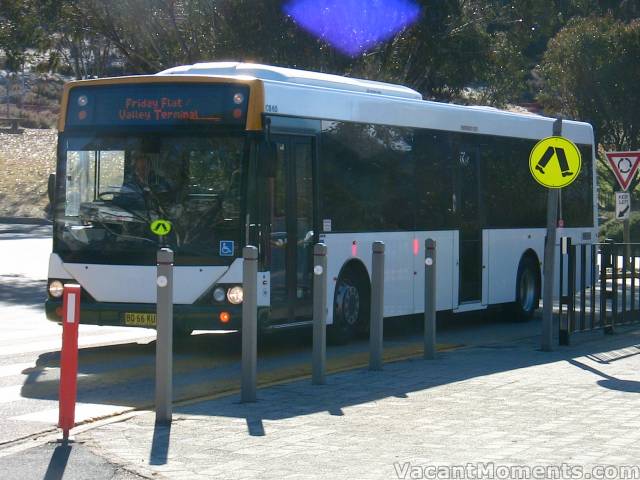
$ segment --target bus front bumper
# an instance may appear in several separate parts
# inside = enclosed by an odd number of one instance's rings
[[[242,306],[227,305],[215,306],[174,305],[173,314],[174,328],[180,330],[239,330],[241,326]],[[148,328],[156,328],[152,325],[136,324],[127,323],[125,318],[133,316],[125,314],[156,314],[156,304],[130,303],[105,303],[81,302],[80,311],[80,324],[86,324],[108,326],[130,326]],[[45,300],[45,310],[47,319],[58,323],[62,323],[62,299],[49,299]],[[221,312],[227,312],[230,318],[228,322],[221,321]]]

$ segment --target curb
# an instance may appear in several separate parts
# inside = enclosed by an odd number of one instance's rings
[[[0,216],[0,224],[19,224],[42,225],[51,225],[53,222],[50,220],[44,218],[28,217],[4,217]]]

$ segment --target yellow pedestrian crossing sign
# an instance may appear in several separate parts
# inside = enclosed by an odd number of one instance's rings
[[[531,152],[529,160],[529,165],[531,173],[535,180],[542,185],[548,188],[562,188],[572,183],[577,177],[581,168],[581,156],[580,152],[575,144],[566,138],[557,136],[552,136],[539,141],[534,147]]]
[[[171,222],[167,220],[159,219],[151,223],[150,228],[151,232],[159,236],[164,236],[170,233],[172,226]]]

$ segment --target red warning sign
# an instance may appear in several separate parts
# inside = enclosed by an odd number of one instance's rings
[[[629,151],[625,152],[606,152],[606,156],[612,170],[615,175],[622,190],[626,191],[635,175],[640,165],[640,151]]]

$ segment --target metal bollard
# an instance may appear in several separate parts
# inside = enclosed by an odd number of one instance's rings
[[[559,311],[558,315],[559,335],[559,345],[568,346],[570,341],[569,336],[569,318],[571,306],[569,300],[571,293],[570,279],[572,274],[571,269],[570,262],[567,262],[567,280],[565,283],[565,258],[569,257],[571,246],[571,238],[564,236],[560,238],[559,284],[559,292],[558,296],[559,300]],[[565,304],[568,308],[565,316],[564,308]],[[564,294],[565,286],[566,282],[567,295]]]
[[[424,352],[423,354],[425,359],[435,359],[436,355],[436,242],[432,239],[425,239],[425,280],[424,284],[425,288],[424,297]]]
[[[327,248],[324,243],[319,243],[314,246],[314,259],[313,308],[313,343],[312,366],[312,384],[319,385],[325,384],[326,366],[326,328],[327,302],[326,298],[327,292],[327,260],[326,256]]]
[[[252,246],[247,246],[243,248],[243,290],[242,323],[242,365],[241,398],[241,402],[256,402],[257,376],[256,372],[257,368],[257,267],[258,251],[256,247]]]
[[[63,441],[69,441],[69,431],[75,426],[75,411],[77,395],[78,345],[78,334],[80,315],[81,286],[76,284],[65,284],[63,292],[63,326],[62,345],[60,355],[59,413],[59,420],[58,425],[63,431]]]
[[[155,391],[156,423],[163,424],[169,424],[172,420],[172,369],[173,317],[173,272],[174,252],[168,248],[161,248],[157,253],[157,295],[156,318],[157,337],[156,344],[156,382]]]
[[[382,370],[383,362],[382,358],[383,348],[383,323],[384,291],[384,275],[385,243],[377,241],[372,244],[371,299],[370,343],[370,349],[369,370]]]

